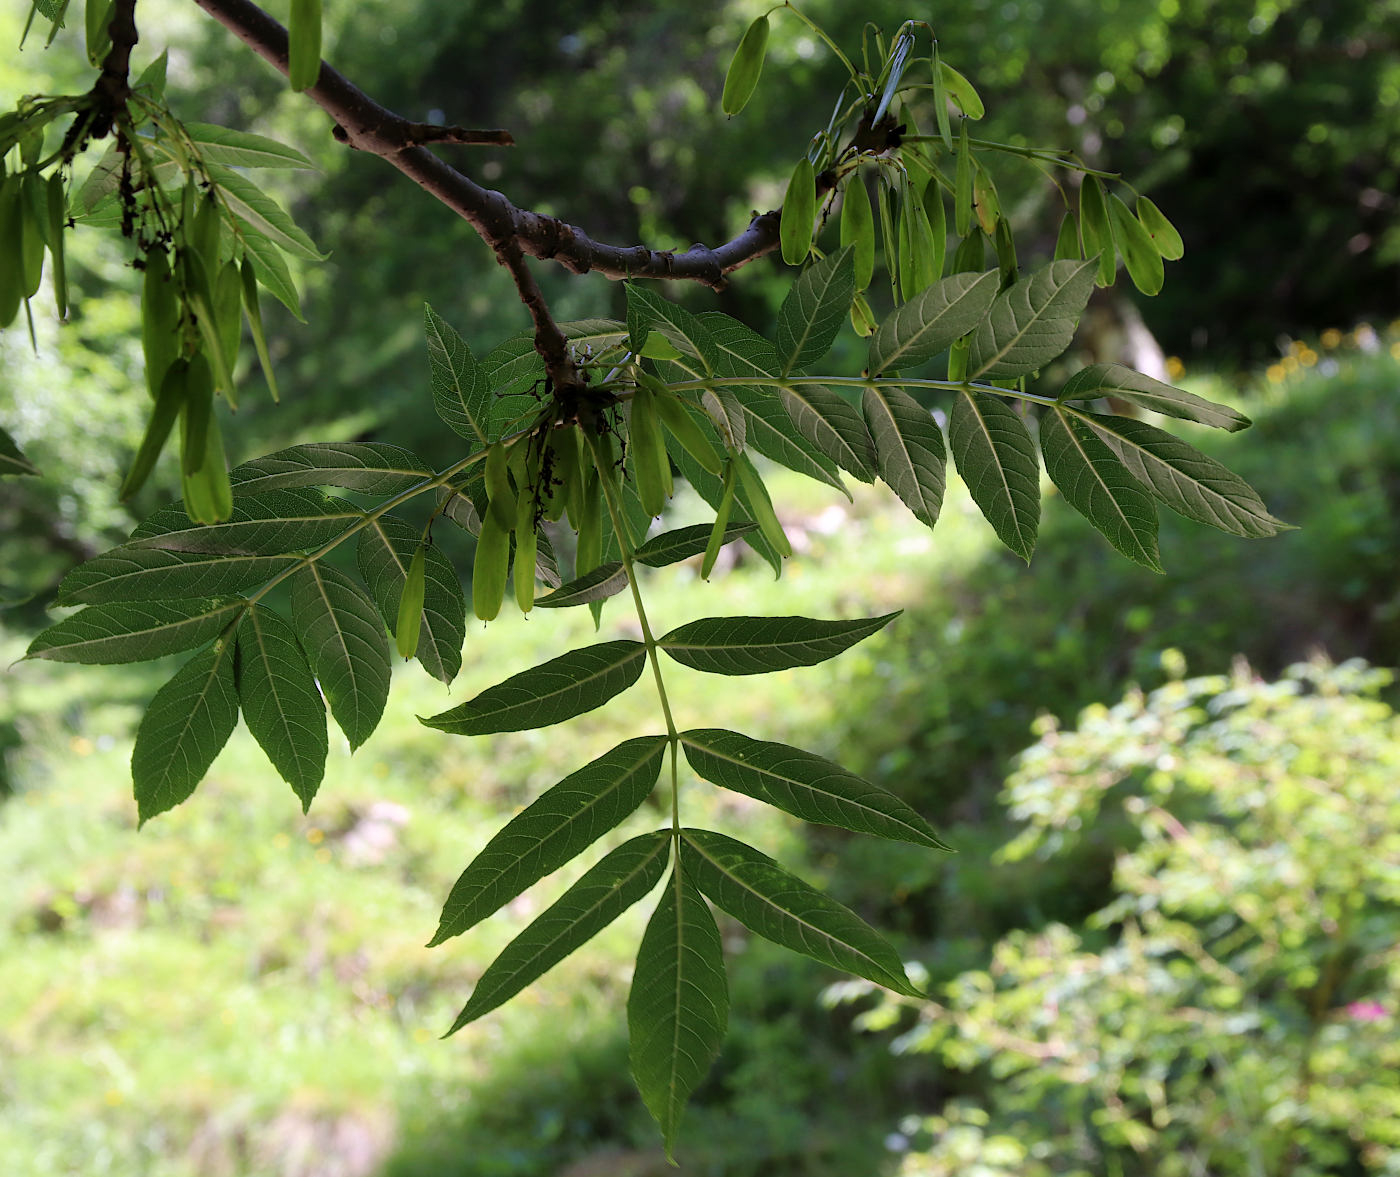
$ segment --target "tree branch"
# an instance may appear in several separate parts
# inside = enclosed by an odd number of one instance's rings
[[[95,138],[102,138],[110,131],[117,112],[123,111],[130,95],[129,78],[130,55],[139,38],[134,16],[136,0],[115,0],[107,32],[112,44],[102,63],[101,71],[91,93],[95,101],[95,110],[86,130]]]

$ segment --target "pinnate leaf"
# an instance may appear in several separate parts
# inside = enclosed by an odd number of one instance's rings
[[[235,678],[233,641],[221,641],[193,657],[160,689],[150,703],[138,729],[132,754],[132,773],[140,823],[144,824],[148,819],[188,799],[235,728],[238,714],[238,699]]]
[[[867,979],[905,995],[921,996],[905,975],[902,962],[893,947],[851,911],[810,886],[755,849],[717,832],[686,828],[682,833],[682,858],[688,874],[705,896],[756,934],[820,962]]]
[[[1058,397],[1060,401],[1090,400],[1111,397],[1127,401],[1164,415],[1231,431],[1242,430],[1251,424],[1250,419],[1231,408],[1205,399],[1162,382],[1119,364],[1105,363],[1091,365],[1074,374],[1063,387]]]
[[[597,708],[637,681],[644,667],[646,646],[631,640],[615,640],[571,651],[501,682],[454,709],[421,720],[425,725],[455,734],[474,735],[535,729],[557,723]]]
[[[1092,291],[1096,261],[1057,261],[1019,281],[997,296],[981,325],[971,337],[967,372],[972,379],[1012,379],[1034,372],[1063,353],[1072,340],[1075,327]]]
[[[667,866],[672,838],[669,829],[640,835],[614,849],[584,875],[510,943],[483,973],[448,1033],[450,1034],[506,1002],[591,938],[655,888]]]
[[[938,281],[890,314],[881,325],[872,339],[868,366],[871,373],[911,367],[941,354],[957,339],[977,328],[989,311],[998,292],[999,276],[997,270],[983,273],[957,273]]]
[[[701,671],[729,675],[748,675],[814,665],[832,658],[882,628],[900,614],[896,613],[847,621],[815,619],[800,616],[703,618],[680,626],[659,639],[658,646],[679,663]]]
[[[659,734],[626,741],[556,784],[511,820],[488,843],[463,872],[451,889],[430,947],[465,932],[538,881],[581,854],[591,844],[634,812],[656,786],[668,738]]]
[[[1065,410],[1055,408],[1043,413],[1040,423],[1041,448],[1047,472],[1068,503],[1088,520],[1122,555],[1155,571],[1161,571],[1157,545],[1157,516],[1151,497],[1115,453],[1078,420],[1067,416]]]
[[[274,766],[301,799],[304,813],[308,809],[322,781],[328,748],[325,709],[308,664],[291,626],[275,612],[261,605],[253,605],[237,632],[237,688],[246,725]]]
[[[93,605],[45,629],[33,639],[25,656],[89,664],[113,664],[143,661],[188,650],[210,641],[238,619],[247,606],[246,599],[196,598],[176,601],[158,601]]]
[[[946,449],[942,433],[931,413],[898,388],[872,387],[865,391],[863,399],[864,415],[875,445],[879,474],[918,519],[929,527],[934,525],[941,509],[945,484]]]
[[[949,439],[956,466],[974,501],[1004,544],[1029,563],[1036,541],[1040,512],[1039,464],[1033,442],[1020,416],[997,397],[965,390],[956,397],[950,417]]]
[[[728,995],[720,936],[713,917],[689,876],[689,855],[680,855],[640,944],[628,1005],[631,1070],[644,1102],[659,1124],[669,1158],[681,1116],[690,1093],[708,1071],[718,1053],[727,1028]]]
[[[946,850],[926,821],[901,798],[810,752],[773,742],[761,741],[724,729],[693,729],[680,734],[688,763],[701,778],[765,802],[810,822]]]

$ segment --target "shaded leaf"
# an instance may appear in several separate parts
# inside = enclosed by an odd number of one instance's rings
[[[633,351],[640,353],[652,331],[658,332],[681,353],[699,361],[706,373],[713,374],[715,348],[704,325],[692,313],[654,293],[651,289],[630,282],[625,285],[627,304],[627,324]]]
[[[999,275],[996,270],[983,273],[956,273],[940,280],[887,316],[871,341],[868,368],[872,374],[916,365],[941,354],[957,339],[977,328],[993,304],[999,288]]]
[[[248,608],[245,599],[197,599],[92,605],[44,630],[32,640],[25,656],[89,664],[112,664],[143,661],[191,649],[216,637]]]
[[[510,678],[486,690],[468,702],[443,713],[421,720],[425,725],[455,734],[470,735],[527,730],[551,725],[595,709],[636,682],[644,667],[646,647],[640,642],[621,639],[571,651]]]
[[[1045,412],[1040,419],[1040,439],[1047,472],[1070,505],[1091,522],[1117,550],[1132,560],[1156,571],[1161,571],[1157,545],[1157,515],[1149,494],[1112,450],[1075,419],[1067,417],[1065,411],[1057,408]]]
[[[218,125],[194,122],[184,122],[183,129],[196,144],[200,154],[205,161],[234,167],[316,169],[316,165],[304,155],[291,146],[263,136]]]
[[[282,490],[255,497],[240,498],[227,521],[212,525],[193,523],[182,506],[167,507],[142,522],[132,533],[127,547],[150,547],[169,551],[214,552],[229,554],[280,554],[319,546],[363,520],[365,512],[347,501],[312,490]]]
[[[659,534],[640,546],[633,555],[638,563],[652,567],[664,567],[703,553],[707,548],[712,528],[708,525],[700,524]],[[749,534],[755,530],[756,525],[750,522],[728,525],[724,530],[722,543],[726,544]]]
[[[679,736],[689,764],[701,778],[773,805],[804,820],[947,851],[927,822],[915,810],[894,794],[815,754],[779,743],[759,741],[729,730],[692,728]]]
[[[875,444],[879,474],[918,519],[929,527],[933,526],[941,509],[945,480],[946,449],[942,433],[931,414],[899,388],[871,388],[865,391],[863,401],[864,416]]]
[[[484,445],[494,441],[490,415],[492,395],[487,375],[461,336],[425,303],[425,330],[430,366],[430,381],[435,409],[443,421],[460,436]]]
[[[1005,545],[1028,562],[1035,546],[1040,514],[1039,464],[1033,442],[1021,417],[1001,400],[983,393],[964,391],[956,396],[950,417],[949,440],[956,466],[973,499]]]
[[[1077,372],[1065,383],[1058,397],[1059,401],[1088,400],[1112,397],[1128,401],[1164,415],[1230,431],[1242,430],[1251,424],[1250,419],[1227,406],[1215,403],[1147,376],[1123,365],[1104,363],[1091,365]]]
[[[290,625],[271,609],[253,604],[237,633],[237,688],[245,723],[275,768],[300,798],[304,812],[308,810],[323,778],[328,747],[325,708],[305,656]]]
[[[245,225],[241,234],[247,255],[253,266],[258,282],[271,293],[300,321],[305,321],[301,312],[298,293],[285,257],[277,245],[264,235]]]
[[[626,741],[559,782],[513,818],[489,842],[460,875],[446,900],[431,947],[466,931],[544,877],[578,856],[602,835],[615,828],[642,804],[655,786],[663,760],[668,737],[660,734]]]
[[[132,774],[140,824],[189,798],[232,732],[239,712],[234,667],[234,642],[225,640],[194,656],[154,695],[137,730],[132,757]]]
[[[9,433],[0,428],[0,475],[39,475],[40,471],[20,450]]]
[[[816,361],[826,354],[845,320],[855,293],[853,246],[845,246],[804,271],[791,288],[779,310],[776,333],[778,354],[783,375]]]
[[[255,495],[292,487],[333,486],[369,494],[386,495],[397,493],[415,485],[434,473],[428,464],[411,452],[398,446],[375,442],[311,443],[290,447],[241,464],[230,471],[230,480],[238,496]]]
[[[1056,261],[1010,286],[995,299],[984,321],[971,338],[968,365],[969,378],[1008,379],[1030,374],[1062,354],[1072,340],[1076,325],[1092,291],[1095,262],[1064,261]]]
[[[264,556],[205,552],[167,551],[155,548],[121,546],[94,558],[72,570],[60,584],[55,603],[62,606],[130,601],[167,601],[189,596],[220,597],[260,585],[296,564],[299,557],[287,555]]]
[[[804,383],[785,387],[780,390],[783,405],[799,431],[816,449],[863,482],[873,482],[875,475],[874,447],[858,408],[844,398],[821,385]]]
[[[827,965],[857,975],[905,995],[922,996],[906,977],[902,961],[892,946],[851,911],[810,886],[755,849],[717,832],[694,829],[682,830],[683,862],[699,890],[719,907],[756,934]]]
[[[217,185],[222,199],[233,215],[268,239],[285,252],[314,261],[322,261],[329,255],[318,251],[313,241],[295,223],[287,212],[245,175],[221,164],[211,163],[206,165],[209,178]]]
[[[335,719],[353,750],[364,743],[381,719],[390,689],[391,664],[383,620],[367,594],[350,578],[318,561],[300,569],[290,577],[292,617],[301,642]]]
[[[900,614],[896,613],[847,621],[814,619],[800,616],[703,618],[678,627],[659,639],[657,645],[678,662],[700,671],[729,675],[746,675],[814,665],[832,658],[883,627]]]
[[[562,608],[604,600],[626,589],[627,577],[623,564],[619,561],[609,561],[534,601],[535,606],[547,608]]]
[[[509,944],[483,973],[448,1034],[502,1005],[598,933],[631,906],[650,893],[661,878],[668,861],[672,837],[669,829],[640,835],[618,846],[586,873]]]

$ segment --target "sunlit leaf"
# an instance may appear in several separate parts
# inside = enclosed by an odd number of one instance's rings
[[[206,166],[210,178],[217,186],[221,196],[234,216],[263,235],[286,252],[313,261],[323,261],[328,255],[320,252],[306,233],[298,227],[286,211],[243,174],[223,165],[211,163]]]
[[[184,122],[183,129],[195,143],[204,161],[235,167],[316,169],[316,165],[293,147],[261,135],[217,125],[194,122]]]

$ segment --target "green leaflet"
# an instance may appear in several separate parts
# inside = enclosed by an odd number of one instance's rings
[[[166,551],[153,548],[120,546],[87,561],[70,572],[60,584],[55,604],[62,606],[130,601],[166,601],[187,597],[224,597],[261,584],[296,564],[298,557],[286,555],[249,555],[205,552]]]
[[[679,736],[689,764],[702,779],[771,804],[806,821],[943,850],[948,849],[922,817],[899,797],[812,753],[778,743],[755,740],[735,732],[719,729],[692,729]]]
[[[186,122],[181,125],[195,143],[204,161],[235,167],[262,168],[287,168],[316,170],[316,165],[304,155],[291,146],[263,136],[222,126],[195,122]]]
[[[429,948],[467,931],[538,881],[573,859],[605,833],[615,828],[641,805],[657,783],[668,738],[658,735],[628,740],[562,780],[539,797],[497,832],[457,879],[443,907],[438,928]]]
[[[608,561],[582,576],[535,600],[535,606],[546,608],[562,608],[604,600],[626,589],[627,577],[623,564],[619,561]]]
[[[878,469],[881,477],[919,520],[929,527],[934,525],[941,509],[945,479],[946,448],[941,431],[930,413],[900,389],[871,387],[865,391],[863,399],[864,416],[875,444]]]
[[[1094,364],[1075,373],[1064,385],[1058,397],[1059,401],[1088,400],[1111,397],[1125,400],[1170,417],[1187,420],[1233,432],[1250,426],[1250,419],[1235,410],[1173,387],[1120,364]]]
[[[40,471],[20,450],[9,433],[0,427],[0,476],[11,475],[39,475]]]
[[[805,270],[793,285],[779,310],[776,333],[778,353],[783,376],[816,361],[826,354],[845,320],[855,293],[853,247],[847,246]]]
[[[243,174],[223,165],[210,163],[207,169],[229,211],[242,222],[257,231],[287,253],[314,261],[323,261],[329,255],[320,252],[306,233],[298,227],[286,211]]]
[[[1257,539],[1277,534],[1283,525],[1271,515],[1256,492],[1238,475],[1180,439],[1145,422],[1123,417],[1085,414],[1077,418],[1113,450],[1131,474],[1158,498],[1182,516],[1235,535]]]
[[[731,117],[740,113],[751,97],[757,86],[764,62],[769,34],[769,21],[766,14],[755,19],[746,30],[727,70],[721,98],[721,108],[726,115]]]
[[[659,639],[657,645],[678,662],[697,670],[724,675],[748,675],[812,665],[834,658],[848,648],[879,630],[900,614],[896,613],[847,621],[814,619],[800,616],[704,618],[677,627]]]
[[[430,381],[435,409],[444,422],[460,436],[483,445],[495,440],[490,419],[491,389],[485,372],[461,336],[425,303],[425,329],[430,365]]]
[[[321,442],[293,446],[241,464],[230,471],[230,481],[240,497],[290,488],[332,486],[375,495],[392,495],[413,486],[432,476],[433,471],[423,459],[401,447],[378,442]]]
[[[781,401],[799,432],[820,452],[861,481],[871,483],[875,476],[875,460],[874,447],[859,410],[842,396],[819,384],[802,382],[780,388]]]
[[[998,398],[977,392],[963,391],[955,398],[949,421],[949,442],[956,466],[974,501],[1004,544],[1028,563],[1035,545],[1040,513],[1039,464],[1034,445],[1020,416]]]
[[[728,997],[720,936],[713,917],[690,877],[690,856],[683,845],[641,942],[628,1001],[628,1020],[631,1069],[644,1102],[660,1126],[669,1160],[685,1104],[718,1055],[727,1027]]]
[[[140,824],[188,799],[233,731],[239,713],[232,641],[221,641],[191,658],[154,696],[144,715],[136,735],[132,757],[132,774]]]
[[[280,396],[263,327],[258,290],[257,269],[249,258],[245,256],[239,268],[241,299],[258,360],[273,401],[280,401]]]
[[[915,366],[942,353],[957,339],[978,327],[997,298],[999,283],[996,270],[983,273],[956,273],[937,282],[887,316],[871,341],[868,369],[873,374]]]
[[[448,1033],[452,1033],[503,1004],[582,945],[655,888],[668,862],[672,838],[669,829],[640,835],[614,849],[585,874],[508,945],[482,975]]]
[[[1073,338],[1074,329],[1092,291],[1094,262],[1059,261],[1054,262],[1016,283],[997,296],[971,340],[968,372],[971,379],[1009,379],[1029,375],[1064,352]]]
[[[245,224],[242,235],[247,258],[252,263],[258,282],[271,293],[300,321],[305,321],[301,312],[298,293],[286,260],[280,248],[270,239]]]
[[[963,75],[939,59],[937,65],[941,85],[948,95],[958,106],[967,118],[977,120],[982,118],[985,113],[985,107],[975,88]]]
[[[1108,214],[1116,245],[1134,284],[1142,293],[1151,296],[1160,292],[1165,278],[1163,260],[1152,237],[1117,194],[1108,197]]]
[[[480,361],[499,404],[492,410],[492,421],[497,420],[497,408],[513,417],[539,404],[528,390],[544,376],[542,360],[535,349],[533,332],[527,330],[507,338]],[[609,319],[585,319],[558,324],[565,337],[579,349],[587,348],[598,358],[615,351],[628,336],[625,324]]]
[[[436,547],[429,545],[425,552],[424,605],[416,657],[427,673],[448,684],[460,670],[466,623],[466,601],[455,569]],[[360,571],[386,623],[396,624],[405,580],[422,535],[420,530],[393,516],[382,515],[361,532],[356,555]]]
[[[725,479],[712,476],[686,453],[675,454],[678,466],[686,480],[711,507],[724,515],[726,528],[728,524],[728,513],[736,498],[749,517],[737,522],[746,522],[755,516],[749,506],[750,495],[745,487],[738,484],[736,463],[731,462]],[[771,566],[776,573],[780,572],[783,558],[767,540],[755,523],[755,530],[745,536],[745,542]],[[702,577],[707,578],[713,566],[712,560],[702,568]],[[718,551],[718,542],[715,548],[716,555]]]
[[[637,681],[644,667],[646,647],[638,641],[617,640],[571,651],[503,681],[453,709],[422,720],[425,725],[458,735],[475,735],[531,729],[548,726],[595,709]]]
[[[391,671],[389,648],[383,621],[366,592],[350,578],[318,561],[298,570],[290,579],[292,619],[332,714],[353,750],[363,744],[379,723],[389,694]]]
[[[94,605],[45,629],[33,639],[24,656],[88,664],[113,664],[143,661],[191,649],[214,638],[239,618],[248,605],[245,599],[196,599]]]
[[[780,243],[783,260],[790,265],[800,265],[806,260],[811,246],[816,207],[815,175],[811,161],[804,156],[796,164],[789,182],[781,210],[780,225]]]
[[[328,748],[325,708],[305,656],[290,625],[276,613],[261,605],[253,605],[237,631],[237,688],[245,724],[279,773],[299,797],[306,813],[322,781]]]
[[[1103,186],[1097,176],[1085,175],[1080,190],[1080,229],[1083,240],[1085,256],[1096,264],[1096,285],[1106,287],[1113,283],[1116,270],[1115,251],[1112,229],[1107,210]]]
[[[343,500],[311,490],[282,490],[251,498],[240,497],[228,521],[210,526],[193,524],[181,506],[165,508],[144,520],[132,533],[127,546],[179,551],[249,554],[279,554],[322,545],[365,517],[362,511]]]
[[[633,350],[640,353],[652,331],[659,332],[679,353],[700,361],[705,374],[714,374],[715,347],[704,324],[689,311],[659,296],[646,287],[630,282],[625,285],[627,304],[627,326]]]
[[[703,553],[707,548],[712,529],[709,525],[698,524],[657,535],[640,546],[634,554],[635,562],[652,567],[664,567]],[[756,525],[750,522],[729,525],[723,530],[721,546],[752,533]]]
[[[1157,572],[1161,571],[1157,545],[1157,514],[1149,494],[1115,454],[1084,425],[1066,415],[1066,411],[1055,407],[1043,413],[1040,419],[1040,442],[1047,472],[1070,505],[1083,516],[1123,555]]]
[[[1164,260],[1179,260],[1184,254],[1184,243],[1179,233],[1157,206],[1147,197],[1138,197],[1135,207],[1138,219],[1150,237],[1155,248]]]
[[[906,976],[903,964],[893,947],[851,911],[810,886],[756,850],[717,832],[694,829],[682,830],[682,859],[700,892],[756,934],[827,965],[860,976],[907,996],[922,997]]]

